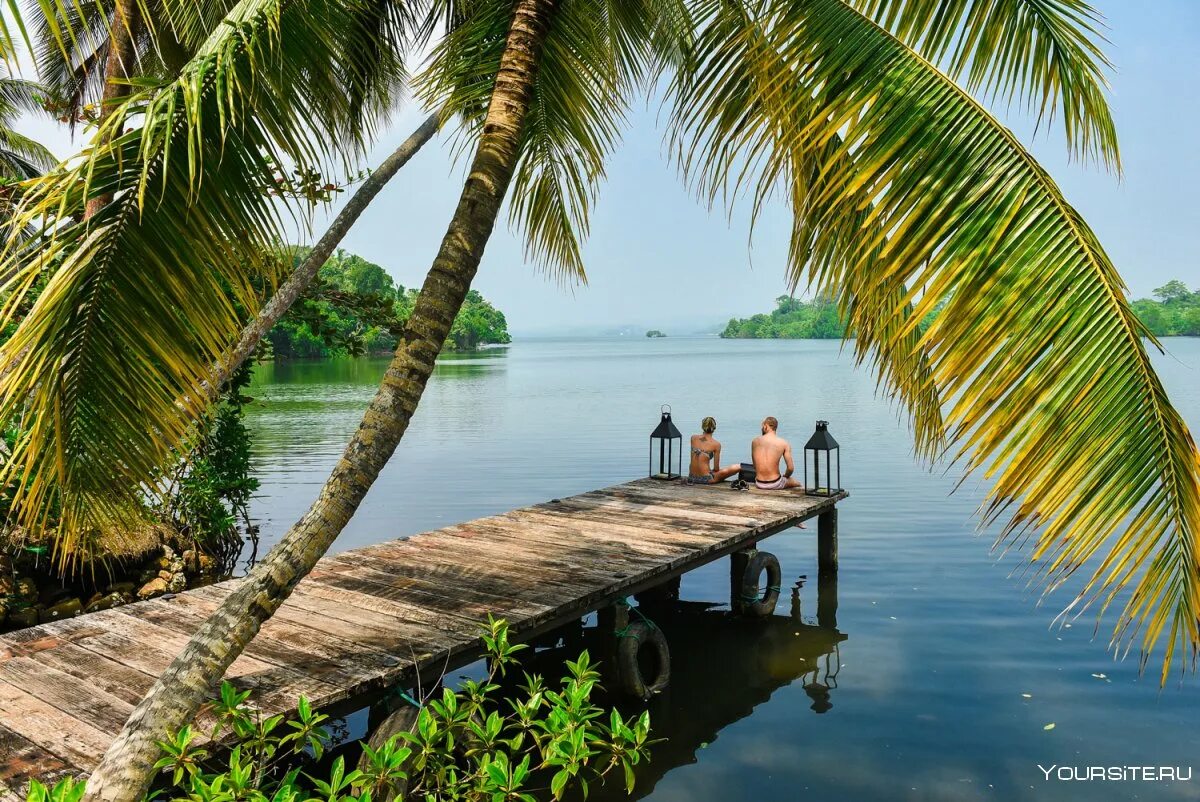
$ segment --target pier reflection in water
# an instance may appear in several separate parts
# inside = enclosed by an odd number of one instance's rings
[[[763,618],[749,618],[733,614],[725,603],[698,601],[642,601],[637,608],[663,631],[670,648],[671,676],[669,687],[649,702],[653,738],[663,739],[652,747],[650,761],[639,766],[633,800],[649,796],[661,778],[674,768],[697,762],[697,753],[716,740],[723,729],[745,718],[782,688],[800,682],[814,714],[827,714],[836,707],[841,643],[849,637],[837,628],[837,576],[835,572],[818,578],[816,611],[801,609],[800,587],[792,587],[790,609],[786,597],[782,598],[776,614]],[[538,640],[536,653],[522,655],[522,669],[552,678],[562,675],[562,660],[575,658],[584,647],[595,657],[603,654],[599,629],[581,625],[552,632]],[[604,787],[591,787],[589,800],[629,800],[618,777]],[[617,701],[627,714],[635,709]]]

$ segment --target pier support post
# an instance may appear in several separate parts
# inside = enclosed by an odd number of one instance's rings
[[[838,568],[838,509],[834,507],[818,515],[818,563],[819,573],[836,572]]]
[[[597,610],[597,622],[601,637],[601,655],[603,670],[607,679],[610,683],[617,678],[617,653],[619,642],[618,633],[624,631],[629,625],[629,608],[622,604],[612,604]]]
[[[741,551],[733,552],[730,556],[730,601],[732,613],[743,614],[745,605],[742,598],[744,578],[749,562],[755,552],[754,548]]]
[[[838,589],[838,577],[836,571],[826,571],[818,574],[817,587],[817,624],[824,629],[837,629]]]

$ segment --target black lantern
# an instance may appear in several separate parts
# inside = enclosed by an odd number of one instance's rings
[[[824,496],[833,496],[843,492],[840,483],[840,456],[839,445],[828,430],[828,421],[817,420],[815,432],[806,444],[804,450],[804,484],[807,495]],[[809,474],[810,466],[812,470],[811,483]]]
[[[661,409],[661,420],[650,436],[649,469],[650,478],[664,480],[672,480],[681,478],[682,462],[682,435],[672,421],[670,405],[663,405]],[[655,467],[655,454],[657,448],[657,471]]]

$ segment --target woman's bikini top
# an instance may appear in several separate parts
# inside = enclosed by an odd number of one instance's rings
[[[692,447],[691,452],[692,450],[693,455],[705,455],[711,460],[715,455],[715,449],[712,451],[708,451]]]

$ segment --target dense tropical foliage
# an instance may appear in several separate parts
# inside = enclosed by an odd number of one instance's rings
[[[1172,664],[1192,665],[1200,639],[1200,462],[1193,437],[1164,394],[1115,265],[1057,185],[985,104],[1030,106],[1043,120],[1058,119],[1073,155],[1120,170],[1098,15],[1083,0],[986,2],[963,0],[471,0],[467,2],[364,0],[121,1],[98,38],[117,44],[178,41],[182,58],[111,94],[87,149],[26,186],[13,225],[41,235],[30,241],[10,237],[3,254],[4,320],[18,325],[1,353],[0,416],[29,421],[0,471],[0,480],[20,482],[19,523],[36,530],[55,512],[60,543],[71,545],[127,519],[209,406],[209,378],[290,265],[274,257],[288,211],[305,220],[313,193],[276,191],[281,163],[305,177],[358,171],[363,150],[405,86],[407,53],[432,51],[414,82],[419,100],[459,125],[461,152],[472,154],[459,202],[377,393],[337,467],[307,513],[204,625],[142,703],[92,779],[91,794],[119,800],[144,787],[156,736],[187,721],[220,675],[344,527],[402,438],[463,305],[504,201],[531,259],[558,277],[582,279],[589,214],[630,105],[658,90],[670,155],[690,189],[708,204],[745,205],[752,223],[777,199],[793,213],[786,267],[791,290],[805,283],[835,302],[857,354],[911,416],[918,455],[984,471],[992,481],[982,519],[999,524],[1001,541],[1028,545],[1036,576],[1049,589],[1084,571],[1076,606],[1119,607],[1113,643],[1162,648],[1164,678]],[[65,21],[77,4],[50,0],[37,8]],[[54,45],[69,50],[59,26],[48,26]]]
[[[776,297],[776,307],[770,314],[757,314],[745,319],[732,318],[719,335],[723,338],[752,339],[841,339],[845,334],[846,328],[837,305],[832,299],[821,297],[806,301],[787,295]]]
[[[1200,336],[1200,288],[1191,291],[1183,281],[1173,280],[1153,291],[1154,299],[1140,299],[1133,302],[1132,307],[1139,319],[1151,333],[1157,336]]]
[[[390,353],[396,346],[396,339],[415,304],[420,291],[397,284],[383,268],[359,256],[339,250],[320,269],[315,280],[268,335],[271,354],[277,358],[306,358]],[[485,345],[511,342],[505,316],[476,291],[470,291],[454,322],[446,346],[449,350],[470,350]],[[297,262],[306,257],[310,249],[300,248],[295,250]]]

